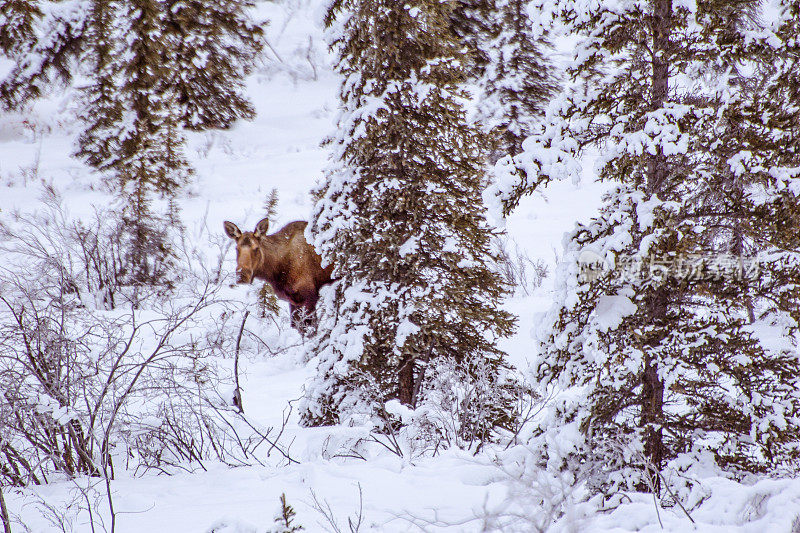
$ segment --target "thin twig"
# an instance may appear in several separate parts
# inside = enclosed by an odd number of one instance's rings
[[[267,46],[273,53],[276,57],[280,63],[284,63],[284,61],[280,55],[266,38],[264,41]]]
[[[2,518],[4,533],[11,533],[11,527],[9,514],[6,505],[2,489],[2,486],[0,486],[0,518]]]
[[[661,478],[664,483],[665,488],[672,498],[682,510],[692,523],[696,523],[692,517],[679,500],[670,488],[666,480],[659,471],[658,474]]]
[[[658,504],[655,492],[656,491],[652,491],[652,495],[654,500],[654,504],[657,516],[661,529],[664,529],[663,523],[660,517],[659,505]]]
[[[359,507],[358,511],[356,515],[356,521],[354,522],[351,517],[348,517],[348,523],[351,533],[358,533],[362,524],[363,518],[363,492],[362,487],[360,483],[358,483],[359,499]]]
[[[239,363],[240,343],[244,330],[246,321],[249,315],[250,311],[246,310],[244,314],[238,335],[235,349],[234,372],[235,382],[234,401],[234,405],[238,407],[239,413],[244,414],[243,404],[239,379]]]

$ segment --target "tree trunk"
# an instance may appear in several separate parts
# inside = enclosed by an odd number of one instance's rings
[[[667,98],[669,86],[669,38],[671,30],[671,22],[672,0],[654,0],[653,11],[653,31],[651,95],[650,110],[654,111],[662,108]],[[648,165],[647,186],[648,192],[658,194],[664,185],[664,181],[667,175],[667,161],[660,147],[658,147],[657,154],[651,157]]]
[[[649,487],[657,493],[660,489],[660,477],[659,472],[662,467],[664,452],[662,425],[664,420],[663,407],[664,385],[659,375],[659,362],[651,351],[646,350],[644,361],[645,366],[642,377],[641,414],[640,426],[644,428],[644,452],[648,465],[646,474],[649,478]],[[669,40],[671,29],[672,0],[653,0],[653,30],[651,95],[650,110],[654,111],[663,107],[668,95],[669,85]],[[665,286],[658,289],[648,300],[645,312],[650,324],[657,328],[657,335],[648,344],[656,351],[666,331],[667,306],[670,298],[669,288]],[[647,189],[649,193],[657,195],[663,191],[668,179],[668,160],[659,146],[656,154],[651,157],[648,163],[647,182]]]
[[[648,464],[646,465],[649,488],[658,493],[660,489],[660,477],[659,473],[662,467],[664,452],[662,428],[663,420],[663,403],[664,387],[663,382],[658,375],[657,364],[650,353],[645,352],[645,367],[643,375],[642,402],[642,410],[640,424],[644,429],[644,453]]]
[[[733,249],[733,253],[736,257],[736,260],[740,262],[740,267],[743,272],[743,267],[742,263],[744,259],[745,250],[744,249],[744,239],[740,219],[736,218],[734,221],[733,240],[734,238]],[[744,303],[747,310],[749,321],[751,324],[755,322],[755,317],[753,304],[749,296],[744,298]]]
[[[403,359],[398,373],[399,383],[399,399],[402,404],[408,406],[412,406],[414,393],[414,371],[413,373],[414,364],[413,357],[408,356]]]

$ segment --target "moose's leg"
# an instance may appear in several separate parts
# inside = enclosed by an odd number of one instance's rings
[[[298,288],[292,291],[286,291],[290,301],[291,322],[292,326],[305,336],[306,332],[313,331],[315,319],[315,305],[317,297],[313,289],[305,288]]]

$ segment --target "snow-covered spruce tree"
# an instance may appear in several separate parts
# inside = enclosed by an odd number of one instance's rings
[[[472,79],[479,79],[484,73],[486,68],[490,61],[491,43],[499,32],[495,16],[497,0],[456,0],[449,16],[450,29],[467,52],[467,72]]]
[[[123,114],[129,106],[121,94],[117,86],[120,74],[118,61],[120,53],[119,34],[120,29],[116,27],[116,4],[108,2],[94,2],[88,15],[85,36],[86,41],[91,43],[84,56],[84,62],[92,65],[93,71],[89,76],[91,81],[83,90],[84,105],[80,117],[85,127],[78,140],[79,149],[77,155],[82,158],[91,166],[100,170],[105,170],[114,156],[120,152],[121,144],[114,130],[115,126],[122,122]]]
[[[154,66],[165,85],[171,85],[177,96],[173,105],[184,126],[194,129],[228,127],[235,119],[252,117],[253,107],[243,94],[243,78],[251,71],[264,44],[261,25],[252,21],[249,12],[254,4],[249,0],[214,0],[203,2],[188,0],[154,0],[150,5],[155,26],[163,42],[165,51]],[[5,79],[0,80],[0,96],[5,107],[17,107],[44,93],[69,83],[76,72],[88,76],[93,82],[112,43],[114,53],[128,53],[124,28],[129,27],[130,3],[117,0],[76,0],[48,3],[46,10],[39,10],[40,2],[21,2],[6,0],[0,3],[0,39],[3,52],[14,44],[16,65]],[[95,47],[106,47],[106,55]]]
[[[30,0],[0,0],[0,52],[6,55],[11,55],[34,38],[34,24],[41,18],[42,14],[39,8],[39,2]]]
[[[173,68],[179,79],[175,88],[183,125],[187,128],[197,130],[216,128],[228,128],[239,118],[249,119],[255,117],[255,109],[244,93],[244,79],[253,69],[255,59],[260,53],[264,45],[262,27],[245,15],[255,4],[249,0],[166,0],[164,4],[165,30],[173,47],[171,54],[175,63]]]
[[[92,21],[98,73],[94,97],[87,107],[88,128],[81,138],[81,155],[114,177],[121,196],[128,236],[132,281],[139,282],[155,282],[163,272],[164,263],[169,257],[169,241],[165,228],[176,222],[177,216],[173,208],[162,214],[153,207],[153,200],[158,196],[173,197],[188,180],[190,168],[183,155],[184,141],[174,103],[177,97],[164,74],[171,72],[168,61],[171,44],[164,34],[161,18],[161,5],[155,0],[134,0],[126,5],[95,5]],[[102,27],[103,22],[110,22],[109,14],[116,14],[116,28]],[[119,32],[119,38],[110,43],[105,36],[108,31]],[[108,8],[120,10],[111,13]]]
[[[572,89],[556,100],[549,125],[526,141],[526,151],[513,162],[526,172],[512,172],[498,184],[507,211],[526,193],[578,169],[571,157],[579,146],[599,145],[598,179],[616,183],[596,218],[570,233],[558,278],[560,293],[541,330],[542,354],[535,373],[542,387],[575,388],[543,431],[570,425],[580,428],[584,440],[578,455],[596,466],[594,484],[601,489],[631,488],[660,491],[664,469],[683,474],[708,457],[717,467],[732,474],[769,469],[797,456],[800,379],[797,359],[800,316],[800,197],[797,91],[788,80],[797,76],[797,2],[783,2],[782,18],[767,28],[757,24],[760,1],[676,3],[666,0],[593,3],[565,0],[539,3],[581,38],[571,67]],[[597,262],[605,268],[587,268]]]
[[[40,96],[55,85],[63,86],[71,81],[75,58],[83,49],[86,17],[85,3],[73,1],[48,3],[46,10],[35,12],[29,9],[38,3],[28,2],[14,2],[6,3],[5,17],[0,17],[0,33],[20,40],[9,44],[14,48],[2,50],[16,63],[5,79],[0,80],[0,105],[6,108],[19,108],[31,100]],[[23,8],[20,4],[30,4]]]
[[[263,45],[261,28],[247,14],[253,3],[246,0],[217,0],[199,3],[188,0],[137,0],[132,2],[90,0],[57,3],[49,7],[37,25],[42,37],[17,47],[14,55],[17,65],[0,85],[0,98],[7,107],[18,107],[43,93],[55,80],[67,84],[76,72],[90,80],[81,90],[84,104],[80,112],[85,128],[78,141],[78,155],[90,165],[106,174],[119,195],[126,216],[133,281],[153,281],[170,253],[165,228],[174,227],[178,217],[174,199],[192,171],[183,154],[183,128],[200,129],[228,127],[238,118],[251,118],[254,110],[243,94],[243,77],[250,72]],[[158,195],[168,200],[163,210],[155,207]]]
[[[343,0],[329,16],[332,47],[339,53],[339,69],[345,78],[341,89],[342,109],[337,136],[331,140],[332,161],[319,188],[308,236],[327,261],[333,263],[338,284],[323,293],[320,305],[321,324],[310,351],[318,356],[318,373],[308,387],[302,410],[305,425],[363,421],[383,412],[386,401],[396,399],[408,406],[423,405],[428,393],[423,382],[425,368],[435,368],[434,362],[451,359],[468,365],[487,361],[493,369],[488,378],[498,398],[490,417],[472,424],[483,424],[482,437],[513,414],[503,398],[504,355],[496,346],[497,339],[511,334],[515,320],[499,306],[508,289],[491,266],[494,259],[490,250],[491,229],[487,225],[481,196],[485,183],[479,133],[466,123],[461,103],[464,94],[457,84],[465,76],[460,47],[448,29],[449,3],[421,0],[400,3],[389,0]]]
[[[487,49],[487,60],[479,83],[481,93],[478,99],[478,119],[484,129],[499,136],[498,145],[489,159],[495,161],[505,155],[516,155],[522,151],[522,141],[532,133],[535,124],[543,118],[545,107],[557,88],[552,66],[543,53],[543,49],[548,46],[543,34],[543,28],[534,26],[527,9],[530,2],[526,0],[494,0],[495,9],[492,15],[492,23],[497,31]]]
[[[202,9],[197,3],[184,0],[139,0],[138,4],[96,2],[93,11],[90,52],[93,56],[96,72],[95,83],[85,90],[87,105],[84,119],[88,127],[81,137],[79,154],[91,164],[115,177],[122,193],[128,222],[131,256],[136,281],[155,281],[169,256],[169,238],[164,228],[174,226],[178,220],[174,197],[192,172],[183,155],[183,128],[200,129],[229,127],[236,118],[252,118],[254,110],[242,94],[243,78],[250,70],[261,46],[261,30],[245,14],[251,2],[225,0],[203,3]],[[155,195],[169,198],[168,207],[160,213],[152,208]]]

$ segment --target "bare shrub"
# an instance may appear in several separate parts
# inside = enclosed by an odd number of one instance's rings
[[[495,464],[500,478],[506,486],[507,492],[502,501],[493,506],[486,506],[478,516],[483,531],[532,532],[542,533],[553,530],[572,532],[586,531],[586,516],[595,510],[585,507],[586,493],[584,484],[585,478],[581,473],[567,471],[553,472],[545,468],[538,451],[528,446],[520,446],[503,456],[496,457]]]
[[[319,77],[319,73],[328,66],[325,52],[324,43],[317,42],[313,35],[306,35],[303,39],[298,35],[292,34],[293,40],[290,44],[282,35],[278,35],[273,42],[267,41],[267,46],[272,56],[261,67],[260,72],[269,79],[279,74],[284,74],[296,84],[302,81],[316,81]],[[304,6],[292,6],[286,5],[290,9],[295,9],[294,13],[298,13]]]
[[[136,457],[141,463],[154,466],[185,461],[196,461],[223,447],[218,434],[194,405],[205,398],[198,394],[197,378],[212,380],[210,365],[198,364],[209,355],[182,338],[212,301],[208,290],[196,300],[143,313],[133,311],[113,314],[94,311],[80,305],[80,300],[62,284],[51,284],[41,278],[32,279],[4,272],[0,276],[4,291],[0,297],[0,387],[4,390],[0,411],[3,415],[0,449],[0,473],[7,482],[18,485],[47,482],[52,473],[98,475],[108,467],[113,469],[112,452],[122,441],[128,445],[127,457]],[[158,455],[148,454],[147,440],[158,440]],[[179,439],[187,431],[191,437]]]
[[[444,518],[436,509],[412,510],[396,514],[396,518],[422,531],[444,528],[488,532],[544,533],[550,531],[577,533],[590,530],[591,515],[597,510],[593,504],[587,503],[586,478],[584,470],[574,471],[570,470],[554,471],[546,467],[543,455],[536,446],[530,444],[516,446],[494,455],[491,464],[487,464],[485,456],[475,463],[491,469],[493,481],[505,487],[505,495],[494,503],[484,502],[482,508],[460,519]]]
[[[84,531],[113,533],[115,529],[116,515],[113,506],[113,501],[110,490],[110,485],[104,483],[102,479],[92,478],[73,479],[67,495],[60,497],[58,503],[50,502],[41,495],[32,491],[28,496],[34,500],[26,503],[22,507],[33,507],[45,521],[49,523],[52,529],[65,533],[70,533]]]
[[[533,259],[512,239],[505,235],[496,239],[494,243],[496,253],[498,257],[497,267],[501,275],[506,282],[524,295],[529,297],[541,285],[548,274],[548,268],[545,262],[539,258]]]
[[[4,533],[11,533],[11,518],[7,508],[3,492],[2,486],[0,484],[0,519],[2,520],[3,528]]]
[[[516,396],[519,392],[519,384],[505,380],[505,370],[494,367],[493,363],[482,358],[474,358],[458,361],[449,358],[428,363],[423,379],[420,404],[410,415],[419,438],[434,445],[434,453],[440,448],[456,447],[467,450],[479,451],[485,444],[497,440],[501,428],[511,429],[519,415],[514,410]]]
[[[2,484],[21,485],[45,483],[59,475],[113,477],[121,459],[126,467],[171,471],[177,468],[196,468],[209,458],[233,465],[249,464],[275,452],[288,462],[291,458],[272,436],[273,429],[253,426],[220,391],[232,379],[218,362],[233,353],[230,344],[240,320],[235,306],[217,296],[220,287],[207,271],[185,269],[174,276],[181,284],[142,291],[124,284],[125,264],[115,250],[104,248],[112,236],[102,233],[110,219],[97,219],[97,225],[87,226],[71,221],[56,204],[48,204],[48,217],[18,216],[13,230],[6,227],[3,233],[7,266],[0,268],[0,469]]]
[[[357,533],[360,531],[364,521],[363,504],[363,491],[359,482],[358,485],[358,508],[354,514],[346,517],[347,523],[347,530],[341,525],[328,500],[321,500],[313,490],[311,492],[312,500],[311,507],[323,517],[324,522],[318,522],[323,529],[332,533],[343,533],[348,530],[351,533]]]
[[[0,225],[0,249],[17,261],[9,267],[18,271],[48,272],[51,276],[56,274],[65,293],[78,295],[81,304],[101,309],[114,309],[119,303],[120,289],[126,283],[129,271],[121,238],[122,218],[110,211],[96,210],[90,223],[70,218],[55,190],[47,188],[43,200],[44,210],[34,214],[19,214],[15,217],[13,230],[7,225]]]

